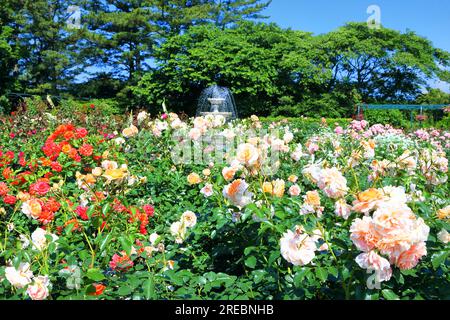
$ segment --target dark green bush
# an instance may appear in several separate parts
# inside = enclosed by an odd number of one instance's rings
[[[398,110],[365,110],[364,113],[364,119],[372,125],[377,124],[390,124],[396,127],[400,127],[404,128],[409,126],[409,120],[407,117],[402,111]]]

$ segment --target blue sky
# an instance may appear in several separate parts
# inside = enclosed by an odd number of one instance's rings
[[[368,21],[367,8],[371,5],[378,5],[381,10],[381,22],[383,26],[401,31],[411,30],[431,40],[436,47],[450,51],[450,0],[445,0],[273,0],[271,5],[263,13],[271,17],[267,21],[275,22],[283,27],[312,32],[316,34],[326,33],[351,21]],[[435,83],[434,85],[450,93],[450,85],[442,83]]]

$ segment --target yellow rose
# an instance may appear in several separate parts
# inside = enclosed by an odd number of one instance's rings
[[[285,183],[283,180],[279,179],[275,180],[277,181],[272,182],[273,186],[273,193],[275,196],[280,198],[283,197],[285,190]]]
[[[109,169],[105,171],[104,176],[105,177],[109,180],[111,181],[118,180],[125,178],[127,175],[127,171],[121,168],[119,169]]]
[[[450,205],[446,207],[439,210],[438,209],[437,216],[438,218],[442,220],[449,219],[450,217]]]
[[[187,177],[188,183],[192,185],[201,183],[202,181],[202,180],[198,174],[196,173],[192,173]]]
[[[264,193],[267,193],[272,194],[273,192],[273,186],[271,182],[264,182],[262,188]]]
[[[320,206],[320,197],[318,192],[316,191],[308,191],[306,194],[306,199],[305,199],[307,204],[314,206]]]

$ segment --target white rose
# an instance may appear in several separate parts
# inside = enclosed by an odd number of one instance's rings
[[[5,270],[5,275],[7,280],[15,287],[19,289],[22,288],[31,283],[31,280],[33,276],[32,270],[31,272],[30,268],[30,264],[28,263],[20,263],[19,267],[20,268],[16,269],[13,267],[6,267]]]

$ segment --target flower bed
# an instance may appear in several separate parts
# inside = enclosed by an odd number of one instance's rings
[[[383,125],[370,126],[364,121],[320,121],[311,126],[275,119],[260,121],[256,116],[228,124],[220,117],[195,118],[185,122],[173,113],[152,119],[142,111],[139,115],[111,120],[81,114],[65,119],[52,115],[18,114],[2,119],[0,152],[0,297],[6,299],[373,299],[444,299],[449,297],[448,254],[450,206],[448,176],[448,158],[450,154],[450,133],[431,129],[408,133]]]

